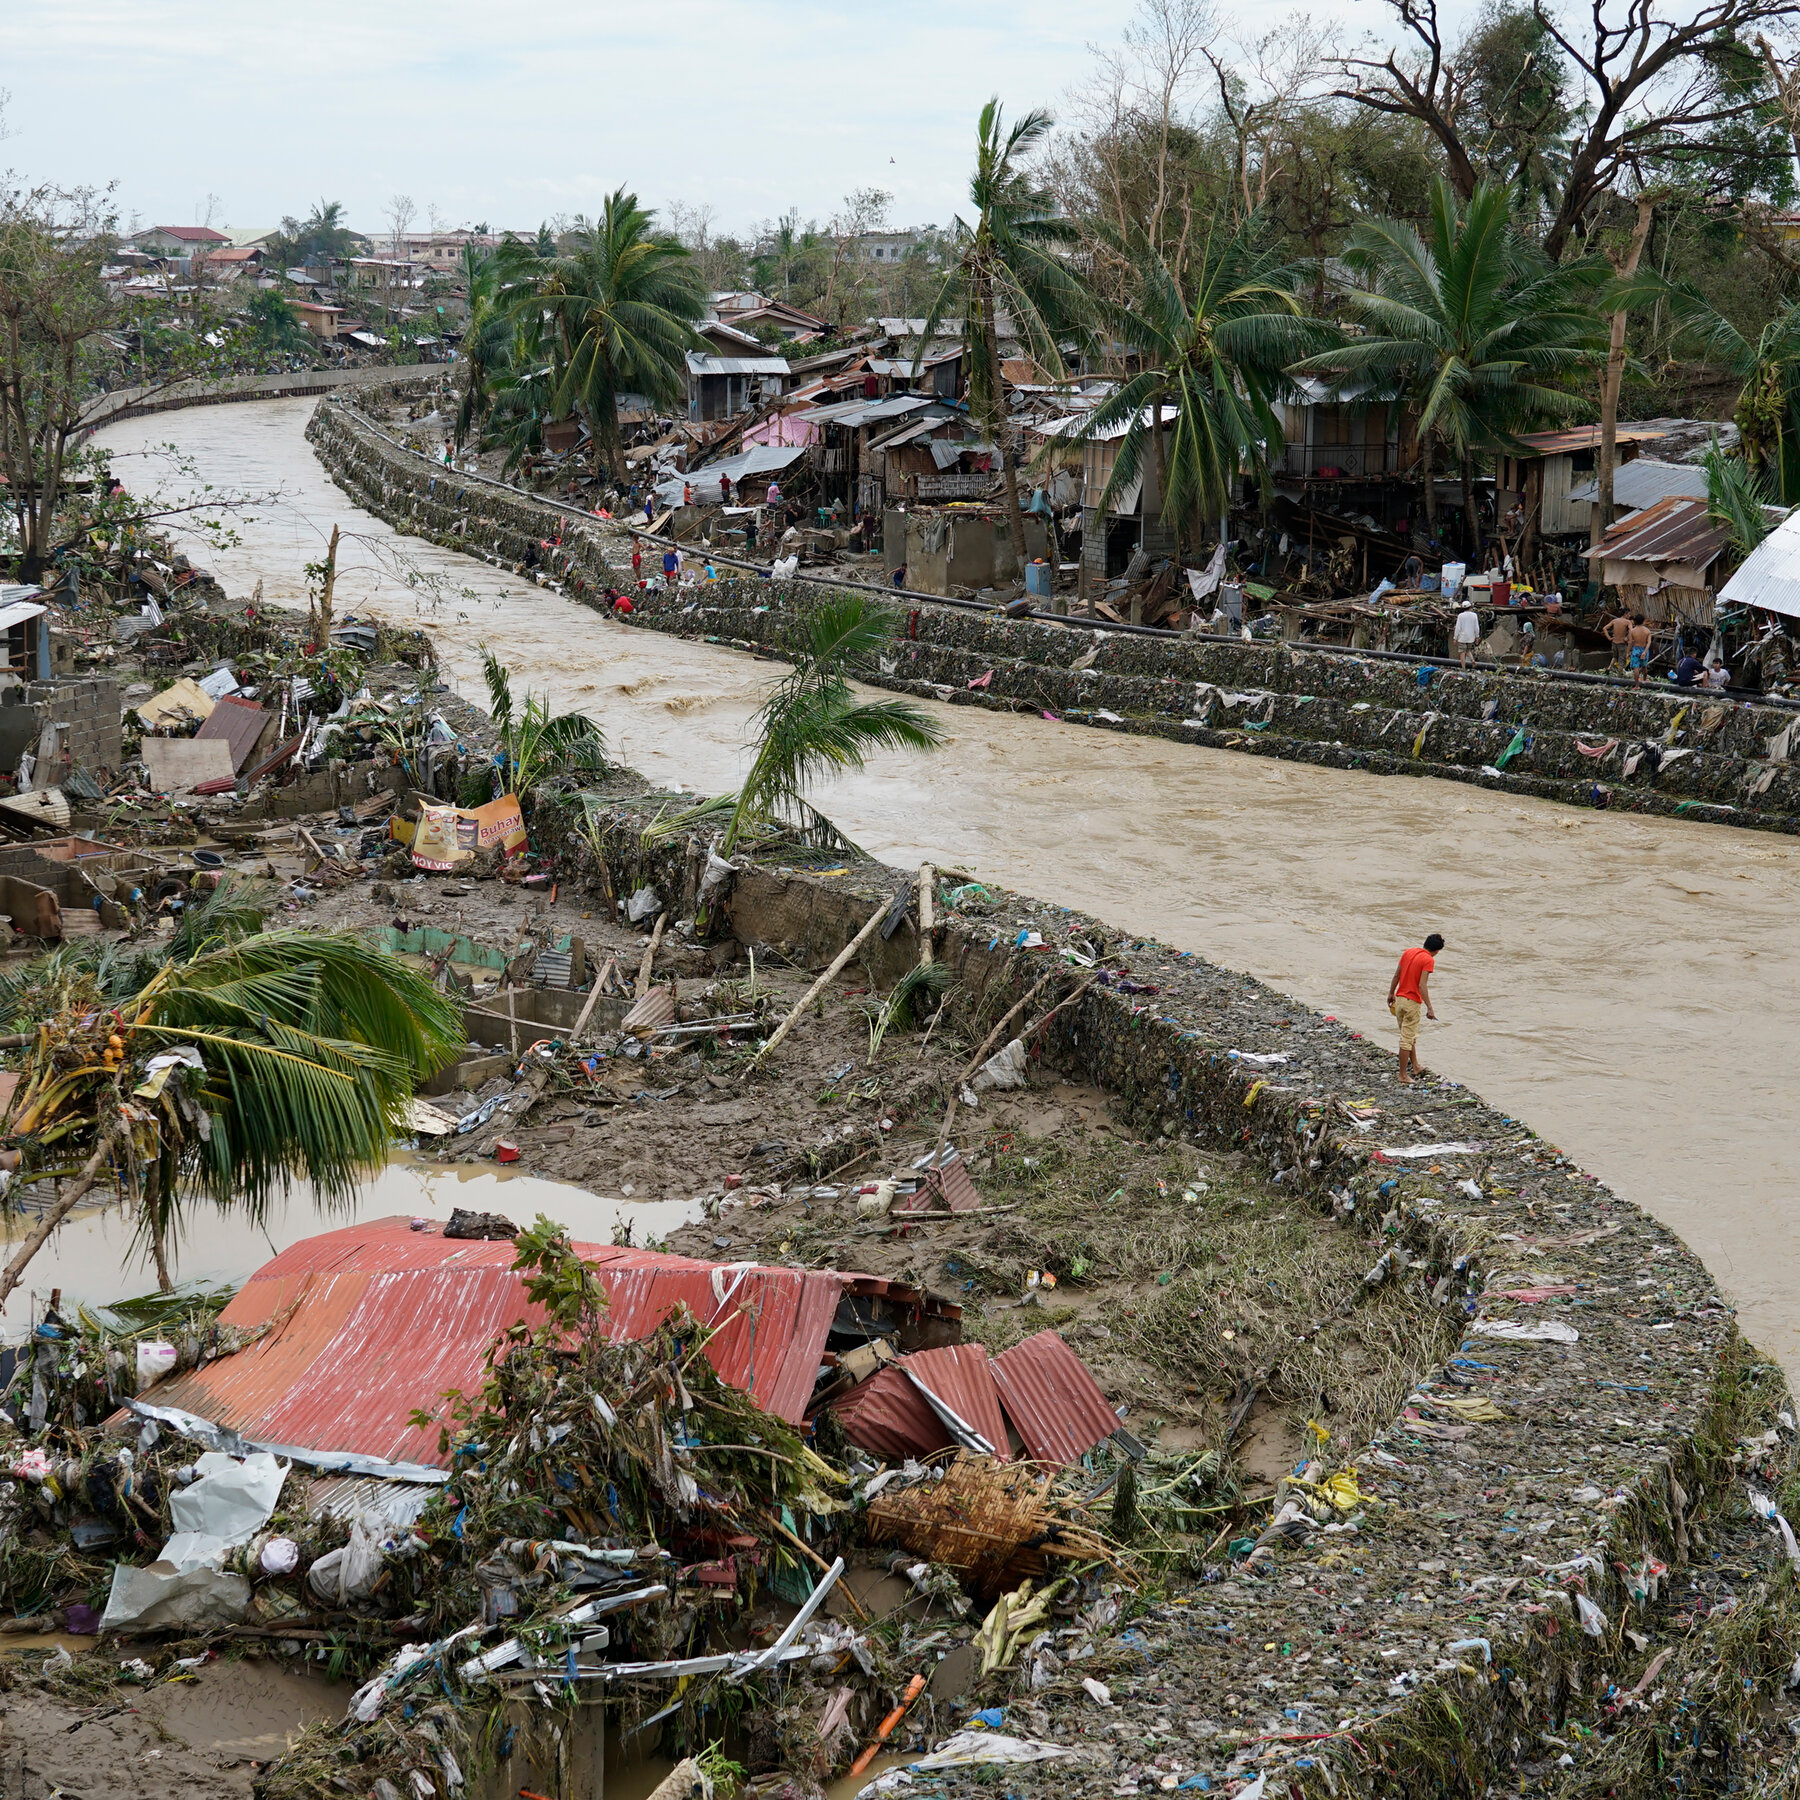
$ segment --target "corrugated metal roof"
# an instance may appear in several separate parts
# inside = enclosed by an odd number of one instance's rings
[[[1709,519],[1706,501],[1671,495],[1613,525],[1599,547],[1585,553],[1590,560],[1707,566],[1726,545],[1726,533]]]
[[[1004,1408],[1034,1461],[1070,1464],[1119,1428],[1119,1419],[1090,1372],[1057,1332],[1046,1329],[993,1359],[992,1371]]]
[[[1738,603],[1766,609],[1787,617],[1800,618],[1800,511],[1794,511],[1759,544],[1719,592],[1719,602]]]
[[[253,1275],[222,1315],[227,1323],[252,1327],[275,1321],[274,1329],[250,1348],[158,1386],[157,1402],[196,1413],[254,1438],[321,1450],[342,1450],[442,1466],[435,1428],[420,1432],[408,1422],[414,1408],[431,1409],[449,1389],[471,1390],[480,1382],[486,1350],[497,1332],[517,1322],[541,1323],[541,1311],[526,1305],[510,1241],[453,1240],[411,1230],[408,1218],[374,1220],[302,1240]],[[802,1418],[842,1294],[885,1294],[907,1306],[925,1303],[918,1289],[874,1277],[753,1265],[721,1265],[613,1246],[577,1245],[608,1292],[613,1341],[647,1337],[679,1302],[719,1329],[706,1353],[725,1379],[750,1390],[765,1408],[797,1423]],[[931,1309],[953,1317],[956,1309],[931,1303]]]
[[[1522,435],[1518,441],[1531,453],[1538,455],[1555,455],[1581,450],[1598,448],[1601,440],[1601,426],[1596,424],[1555,431]],[[1663,430],[1649,427],[1621,425],[1615,431],[1615,443],[1632,443],[1658,440],[1670,434]]]
[[[830,1407],[850,1441],[879,1455],[898,1458],[919,1457],[953,1446],[954,1438],[909,1377],[915,1378],[992,1445],[999,1460],[1010,1460],[1006,1425],[990,1361],[983,1345],[968,1343],[915,1352],[882,1369]]]
[[[221,698],[195,734],[195,740],[223,740],[228,746],[233,774],[243,769],[270,718],[270,714],[254,704],[229,695]]]
[[[688,352],[685,357],[688,370],[693,375],[787,375],[790,371],[787,359],[776,356],[733,356]]]
[[[43,614],[46,610],[45,604],[28,599],[3,600],[8,589],[0,587],[0,629],[5,629]],[[9,591],[34,594],[42,591],[34,588],[14,588]]]
[[[1645,508],[1659,500],[1670,497],[1706,498],[1707,490],[1705,471],[1697,465],[1668,463],[1649,458],[1638,458],[1619,467],[1614,476],[1614,505]],[[1570,490],[1568,499],[1574,502],[1598,500],[1598,484],[1596,480]]]

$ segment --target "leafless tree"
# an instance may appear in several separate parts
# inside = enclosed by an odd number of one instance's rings
[[[389,201],[385,215],[391,226],[391,248],[396,258],[403,254],[403,240],[416,216],[416,205],[410,196],[396,193]]]
[[[1193,188],[1181,165],[1190,140],[1189,121],[1210,69],[1210,48],[1220,36],[1213,0],[1144,0],[1116,48],[1092,48],[1098,66],[1092,79],[1072,94],[1061,112],[1075,123],[1075,134],[1047,159],[1046,174],[1071,216],[1080,217],[1092,205],[1117,243],[1140,235],[1177,267],[1193,224]]]
[[[1242,206],[1246,213],[1267,202],[1271,185],[1282,172],[1284,141],[1289,141],[1288,130],[1299,111],[1320,98],[1336,51],[1331,28],[1299,12],[1257,40],[1232,44],[1237,54],[1228,60],[1209,45],[1202,52],[1215,72],[1222,109],[1236,139],[1236,181]]]
[[[1762,28],[1785,33],[1800,14],[1800,0],[1589,0],[1566,21],[1544,0],[1531,0],[1534,17],[1581,77],[1584,92],[1558,202],[1543,242],[1549,254],[1558,258],[1590,229],[1600,203],[1631,173],[1680,138],[1749,117],[1764,101],[1718,82],[1708,54],[1726,36],[1747,40]],[[1337,93],[1381,113],[1416,120],[1430,130],[1443,151],[1450,181],[1466,199],[1481,178],[1480,161],[1465,127],[1469,80],[1456,48],[1446,43],[1438,0],[1385,0],[1399,24],[1402,41],[1383,56],[1346,56],[1340,65],[1349,84]]]
[[[845,196],[843,206],[830,222],[832,252],[822,308],[823,316],[841,327],[869,275],[863,262],[860,241],[866,234],[882,229],[893,197],[889,192],[873,187],[858,189]]]

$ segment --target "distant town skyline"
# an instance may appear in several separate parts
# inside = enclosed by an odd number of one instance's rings
[[[341,201],[353,230],[386,232],[392,195],[412,197],[415,230],[476,224],[524,230],[555,216],[591,212],[621,183],[666,216],[671,202],[710,209],[712,230],[741,236],[790,208],[824,222],[853,188],[890,192],[890,225],[944,225],[965,209],[977,112],[993,92],[1014,112],[1059,105],[1094,69],[1090,46],[1115,42],[1136,10],[1133,0],[1040,0],[1035,7],[901,0],[877,13],[827,0],[778,0],[757,10],[713,0],[664,0],[653,9],[547,0],[529,10],[447,0],[428,5],[330,0],[293,12],[216,0],[29,0],[0,12],[0,51],[10,98],[0,165],[29,180],[116,186],[121,217],[141,224],[271,228],[322,199]],[[1224,23],[1239,33],[1273,25],[1291,9],[1253,0]],[[1326,7],[1354,26],[1382,24],[1372,0],[1334,0]]]

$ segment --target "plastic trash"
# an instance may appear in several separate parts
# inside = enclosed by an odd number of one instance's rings
[[[992,1088],[1005,1089],[1024,1088],[1027,1084],[1028,1053],[1022,1040],[1015,1037],[985,1062],[973,1078],[972,1085],[978,1093]]]
[[[259,1555],[259,1566],[267,1576],[284,1576],[292,1574],[298,1566],[299,1548],[296,1542],[290,1538],[278,1536],[270,1539],[264,1544]]]
[[[1579,1340],[1579,1332],[1573,1327],[1558,1321],[1527,1322],[1507,1319],[1475,1319],[1468,1328],[1474,1335],[1519,1342],[1550,1342],[1573,1344]]]
[[[1026,1763],[1068,1756],[1073,1753],[1061,1745],[986,1731],[963,1730],[946,1737],[936,1751],[911,1763],[909,1767],[912,1772],[985,1764]]]
[[[137,1342],[136,1351],[137,1388],[141,1392],[174,1370],[177,1360],[177,1348],[172,1343],[151,1340]]]
[[[1578,1592],[1574,1595],[1577,1612],[1582,1629],[1588,1636],[1599,1637],[1603,1635],[1607,1627],[1606,1614],[1587,1596]]]
[[[1081,1683],[1082,1687],[1095,1702],[1105,1708],[1113,1705],[1110,1689],[1104,1684],[1092,1677],[1083,1677]]]
[[[657,889],[652,886],[646,886],[632,893],[626,904],[626,916],[630,923],[637,924],[655,916],[662,908],[662,901]]]

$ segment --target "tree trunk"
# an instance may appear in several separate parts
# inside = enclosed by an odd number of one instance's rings
[[[1432,438],[1429,431],[1422,431],[1420,437],[1420,465],[1427,536],[1429,540],[1435,541],[1437,536],[1437,508],[1435,490],[1435,476]]]
[[[1616,456],[1617,413],[1625,359],[1626,314],[1622,308],[1611,315],[1609,349],[1601,393],[1601,436],[1596,458],[1597,490],[1590,526],[1590,548],[1598,547],[1609,525],[1613,505]],[[1636,272],[1653,217],[1655,201],[1651,195],[1638,196],[1637,216],[1624,258],[1616,266],[1620,279],[1629,279]]]
[[[1027,554],[1017,475],[1006,440],[1006,414],[1002,373],[996,329],[996,313],[991,280],[984,273],[978,277],[980,307],[986,344],[992,400],[992,432],[1000,464],[1011,539],[1018,567],[1019,580],[1023,580]]]
[[[321,652],[329,647],[333,616],[335,577],[340,536],[339,528],[335,523],[329,542],[320,596],[310,622],[313,644]]]
[[[1464,531],[1465,555],[1471,567],[1478,563],[1480,552],[1480,536],[1474,500],[1473,456],[1465,451],[1460,458],[1462,492],[1464,511]]]
[[[111,1135],[104,1135],[93,1153],[69,1187],[44,1214],[0,1276],[0,1307],[18,1285],[28,1264],[61,1222],[99,1182],[103,1168],[109,1160],[113,1145]]]
[[[1163,408],[1163,396],[1160,388],[1152,399],[1151,450],[1152,468],[1156,489],[1157,520],[1161,524],[1168,524],[1166,474],[1161,415]]]

